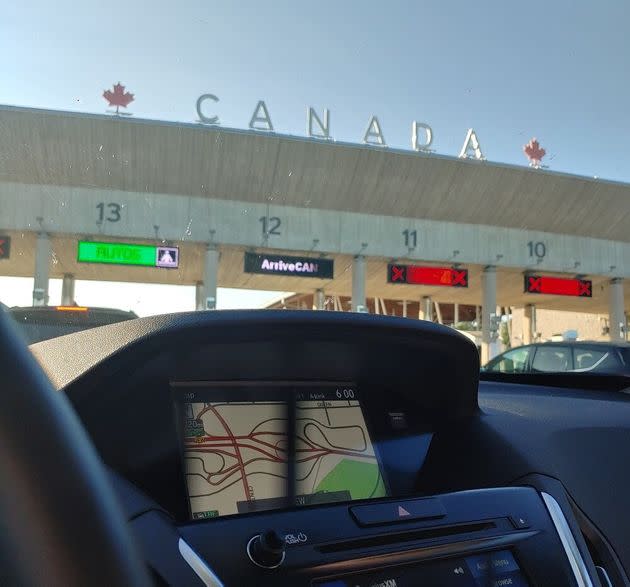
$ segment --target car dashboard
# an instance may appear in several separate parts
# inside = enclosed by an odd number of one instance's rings
[[[626,466],[630,456],[630,402],[625,393],[480,382],[477,348],[458,332],[432,323],[396,318],[326,312],[253,311],[188,313],[135,320],[51,340],[30,347],[56,386],[67,394],[111,475],[112,482],[157,585],[312,585],[321,587],[431,585],[626,585],[630,558],[630,532]]]

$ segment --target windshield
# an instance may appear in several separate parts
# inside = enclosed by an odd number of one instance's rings
[[[50,2],[38,1],[6,5],[0,27],[4,49],[0,54],[0,302],[10,308],[73,306],[128,312],[141,316],[182,311],[263,308],[361,312],[433,321],[459,330],[480,348],[480,364],[503,372],[624,371],[627,367],[627,277],[630,272],[630,172],[628,166],[627,4],[621,0],[596,3],[501,3],[319,2],[189,2],[169,5],[143,1],[105,8],[94,0]],[[53,314],[46,337],[72,331],[69,314]],[[587,340],[618,346],[577,353],[571,345]],[[45,328],[33,316],[17,321],[20,327]]]

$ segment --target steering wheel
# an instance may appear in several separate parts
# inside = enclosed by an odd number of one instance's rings
[[[0,309],[0,584],[15,585],[80,586],[91,585],[139,587],[152,584],[138,551],[129,532],[101,462],[86,433],[66,398],[55,390],[18,335],[5,312]]]

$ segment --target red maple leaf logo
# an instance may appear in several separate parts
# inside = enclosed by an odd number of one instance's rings
[[[532,138],[527,145],[523,146],[523,151],[527,157],[534,166],[539,166],[542,159],[546,155],[546,150],[540,146],[536,138]]]
[[[125,91],[125,87],[118,82],[117,84],[113,86],[113,92],[109,90],[104,90],[103,96],[108,102],[110,106],[116,106],[116,113],[121,106],[126,108],[134,99],[134,95]]]

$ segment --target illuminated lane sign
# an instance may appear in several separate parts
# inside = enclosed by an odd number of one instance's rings
[[[11,237],[7,236],[0,235],[0,259],[7,259],[10,257],[10,253]]]
[[[428,285],[454,287],[468,287],[468,270],[448,267],[422,266],[410,265],[388,264],[388,283],[394,283],[420,285]]]
[[[562,278],[546,276],[532,275],[525,275],[524,288],[525,293],[542,294],[558,295],[580,297],[592,297],[592,281],[575,278]]]
[[[177,268],[179,264],[179,249],[175,247],[135,244],[106,242],[78,241],[77,261],[83,263],[95,263],[152,267],[167,268]]]
[[[248,273],[282,275],[300,277],[310,277],[328,279],[332,279],[334,272],[334,261],[330,259],[301,257],[281,255],[271,255],[246,252],[244,258],[244,272]]]

